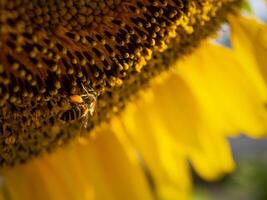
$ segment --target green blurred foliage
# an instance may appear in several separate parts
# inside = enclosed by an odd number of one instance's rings
[[[193,200],[267,200],[267,160],[261,160],[253,159],[251,160],[244,160],[238,163],[238,167],[234,173],[228,176],[223,180],[217,183],[206,183],[197,181],[193,196]]]

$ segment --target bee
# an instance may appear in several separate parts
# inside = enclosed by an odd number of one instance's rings
[[[94,89],[86,89],[84,85],[82,84],[81,84],[83,89],[85,92],[84,94],[78,95],[71,95],[69,98],[70,101],[72,105],[72,108],[60,114],[60,120],[67,122],[82,119],[82,124],[84,128],[87,128],[88,121],[89,115],[93,116],[96,106],[98,93],[93,90]]]

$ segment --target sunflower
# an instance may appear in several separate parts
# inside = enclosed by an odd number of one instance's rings
[[[266,105],[267,101],[267,62],[265,58],[267,51],[267,26],[251,15],[244,17],[242,11],[244,3],[239,0],[207,0],[203,1],[171,0],[135,1],[105,0],[101,1],[85,0],[51,1],[4,0],[0,1],[0,106],[1,136],[0,163],[1,167],[0,192],[0,199],[88,199],[105,200],[138,199],[142,200],[157,199],[176,200],[190,199],[192,186],[190,171],[191,165],[199,176],[208,181],[216,180],[233,171],[235,167],[227,137],[234,137],[241,133],[257,138],[265,136],[267,115]],[[223,46],[212,41],[209,36],[215,36],[222,23],[228,21],[231,31],[231,47]]]

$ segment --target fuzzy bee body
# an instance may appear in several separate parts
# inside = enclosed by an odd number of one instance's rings
[[[73,95],[69,97],[69,99],[72,105],[72,108],[68,110],[61,113],[59,117],[60,120],[65,122],[69,122],[78,120],[83,119],[82,122],[82,126],[85,128],[87,128],[89,113],[92,117],[93,115],[95,110],[97,98],[97,93],[95,92],[91,89],[91,90],[86,89],[82,83],[82,87],[85,92],[84,94],[78,95]]]
[[[60,120],[67,122],[68,122],[81,119],[83,117],[88,113],[88,109],[87,106],[83,105],[76,105],[78,106],[74,106],[73,108],[62,113],[60,117]]]

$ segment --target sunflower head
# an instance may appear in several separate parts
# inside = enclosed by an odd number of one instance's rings
[[[0,100],[1,110],[0,114],[1,126],[1,143],[0,164],[11,164],[25,160],[45,150],[49,150],[64,143],[79,133],[85,133],[123,109],[131,96],[141,89],[145,87],[150,79],[169,67],[177,58],[191,51],[201,39],[212,33],[225,18],[225,14],[232,10],[239,2],[238,0],[210,1],[161,0],[155,1],[80,1],[76,0],[62,1],[50,0],[52,1],[1,1],[1,35],[0,46],[1,50],[0,61]]]

